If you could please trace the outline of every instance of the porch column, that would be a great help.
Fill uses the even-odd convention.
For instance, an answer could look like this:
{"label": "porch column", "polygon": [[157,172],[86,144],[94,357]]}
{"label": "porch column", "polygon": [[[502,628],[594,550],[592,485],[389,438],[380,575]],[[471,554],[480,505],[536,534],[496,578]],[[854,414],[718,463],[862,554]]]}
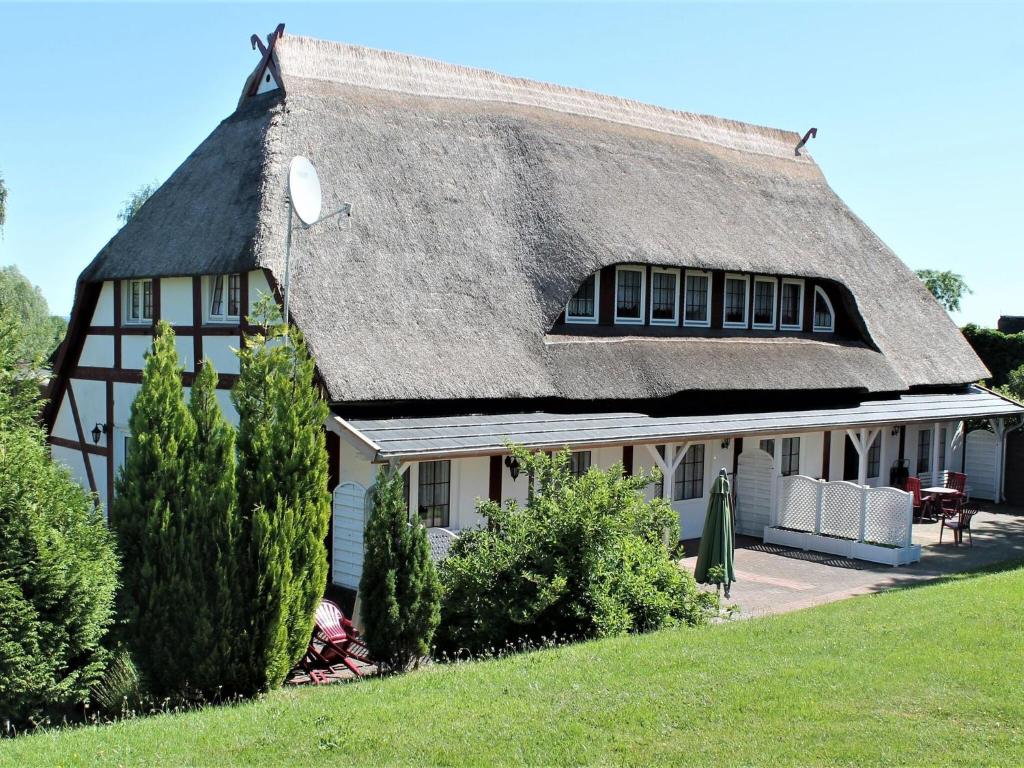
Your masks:
{"label": "porch column", "polygon": [[656,464],[663,473],[662,496],[666,501],[671,501],[671,485],[676,470],[685,456],[689,446],[689,441],[678,446],[670,444],[665,444],[665,457],[660,456],[654,445],[647,444],[647,448]]}
{"label": "porch column", "polygon": [[1000,503],[1003,499],[1003,484],[1005,469],[1005,448],[1006,426],[1004,418],[998,418],[991,421],[994,433],[997,439],[997,448],[995,474],[995,502]]}
{"label": "porch column", "polygon": [[941,467],[939,467],[939,454],[941,423],[934,422],[932,432],[932,447],[930,460],[931,470],[931,485],[936,486],[941,484]]}
{"label": "porch column", "polygon": [[879,429],[878,438],[880,442],[879,463],[879,487],[884,487],[889,485],[889,448],[888,450],[889,433],[893,426],[887,426]]}
{"label": "porch column", "polygon": [[862,486],[867,485],[867,462],[868,452],[875,436],[879,434],[879,430],[874,430],[863,428],[857,430],[848,429],[846,432],[858,454],[858,484]]}

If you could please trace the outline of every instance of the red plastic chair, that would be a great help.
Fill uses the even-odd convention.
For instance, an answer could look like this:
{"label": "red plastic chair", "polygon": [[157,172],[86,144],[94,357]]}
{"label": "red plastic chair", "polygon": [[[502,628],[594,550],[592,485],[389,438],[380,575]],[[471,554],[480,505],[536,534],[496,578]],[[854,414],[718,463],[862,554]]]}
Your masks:
{"label": "red plastic chair", "polygon": [[945,485],[949,488],[956,490],[962,495],[965,495],[966,482],[967,478],[965,474],[954,472],[948,472]]}
{"label": "red plastic chair", "polygon": [[933,496],[922,497],[922,488],[920,478],[911,476],[904,481],[904,490],[911,493],[913,497],[913,510],[914,517],[921,519],[926,511],[931,508],[933,501]]}
{"label": "red plastic chair", "polygon": [[949,528],[953,533],[955,546],[962,544],[962,537],[965,529],[968,533],[970,546],[973,547],[973,536],[971,532],[971,523],[973,518],[980,510],[972,503],[960,504],[955,513],[943,517],[940,523],[940,534],[939,543],[942,544],[942,536],[944,529]]}
{"label": "red plastic chair", "polygon": [[302,663],[314,681],[323,682],[312,672],[320,665],[328,667],[339,661],[357,676],[362,676],[363,672],[356,661],[370,665],[369,650],[359,638],[351,622],[334,602],[324,599],[318,607],[315,618],[315,626],[312,638]]}

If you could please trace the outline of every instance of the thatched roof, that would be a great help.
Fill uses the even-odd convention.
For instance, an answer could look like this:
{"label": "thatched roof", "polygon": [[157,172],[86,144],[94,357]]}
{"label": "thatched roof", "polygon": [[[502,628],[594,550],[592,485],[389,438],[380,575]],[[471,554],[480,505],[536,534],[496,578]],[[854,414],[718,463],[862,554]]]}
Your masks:
{"label": "thatched roof", "polygon": [[[85,271],[83,279],[204,273],[264,267],[283,280],[287,163],[296,153],[311,157],[321,176],[327,211],[346,200],[354,205],[353,217],[295,233],[292,254],[291,313],[306,333],[332,399],[340,401],[557,397],[572,399],[658,397],[685,390],[857,388],[886,393],[923,385],[958,385],[987,376],[985,369],[948,316],[914,275],[837,197],[808,153],[794,156],[798,134],[686,113],[386,52],[286,35],[275,48],[285,91],[254,97],[217,128]],[[546,335],[578,283],[598,267],[628,261],[834,279],[849,288],[872,345],[801,339],[601,339]]]}

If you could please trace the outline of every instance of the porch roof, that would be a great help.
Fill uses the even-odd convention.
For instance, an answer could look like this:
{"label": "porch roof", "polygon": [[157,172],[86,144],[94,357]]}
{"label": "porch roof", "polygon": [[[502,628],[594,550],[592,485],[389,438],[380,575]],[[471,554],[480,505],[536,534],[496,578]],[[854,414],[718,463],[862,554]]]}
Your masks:
{"label": "porch roof", "polygon": [[507,441],[535,449],[557,449],[567,445],[577,448],[611,445],[659,443],[669,441],[793,433],[819,429],[936,422],[952,420],[1024,415],[1024,407],[983,388],[973,385],[963,392],[907,395],[888,400],[865,401],[856,407],[795,411],[663,417],[627,412],[566,414],[546,412],[391,419],[344,419],[335,415],[337,424],[375,454],[375,461],[496,454],[504,452]]}

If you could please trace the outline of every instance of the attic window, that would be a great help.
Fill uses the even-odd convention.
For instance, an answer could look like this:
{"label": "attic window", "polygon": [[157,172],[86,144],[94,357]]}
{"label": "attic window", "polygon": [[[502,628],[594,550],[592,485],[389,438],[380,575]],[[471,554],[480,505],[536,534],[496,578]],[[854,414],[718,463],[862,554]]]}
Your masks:
{"label": "attic window", "polygon": [[804,284],[802,280],[786,278],[782,280],[780,316],[780,330],[801,331],[803,327],[803,298]]}
{"label": "attic window", "polygon": [[615,322],[625,324],[643,324],[645,300],[644,302],[646,269],[642,267],[634,266],[618,266],[616,270],[616,297]]}
{"label": "attic window", "polygon": [[595,273],[585,279],[567,305],[566,310],[566,322],[573,323],[598,323],[598,304],[597,299],[600,287],[600,273]]}
{"label": "attic window", "polygon": [[685,278],[685,300],[684,325],[689,326],[706,327],[710,326],[711,273],[687,270]]}
{"label": "attic window", "polygon": [[835,316],[832,305],[828,297],[821,287],[815,286],[815,292],[813,322],[813,330],[816,332],[833,332]]}
{"label": "attic window", "polygon": [[234,274],[210,276],[208,294],[208,319],[215,322],[238,321],[240,317],[241,276],[238,272]]}
{"label": "attic window", "polygon": [[775,278],[754,277],[754,286],[753,328],[774,329],[776,321],[776,298],[777,284]]}
{"label": "attic window", "polygon": [[679,308],[679,269],[653,267],[651,276],[652,280],[651,311],[650,321],[652,325],[677,325]]}
{"label": "attic window", "polygon": [[130,280],[128,283],[127,302],[125,318],[127,323],[136,324],[150,323],[153,319],[153,286],[151,278],[140,280]]}
{"label": "attic window", "polygon": [[727,328],[746,328],[748,323],[748,292],[749,280],[748,276],[726,274],[725,279],[725,288],[723,326]]}

